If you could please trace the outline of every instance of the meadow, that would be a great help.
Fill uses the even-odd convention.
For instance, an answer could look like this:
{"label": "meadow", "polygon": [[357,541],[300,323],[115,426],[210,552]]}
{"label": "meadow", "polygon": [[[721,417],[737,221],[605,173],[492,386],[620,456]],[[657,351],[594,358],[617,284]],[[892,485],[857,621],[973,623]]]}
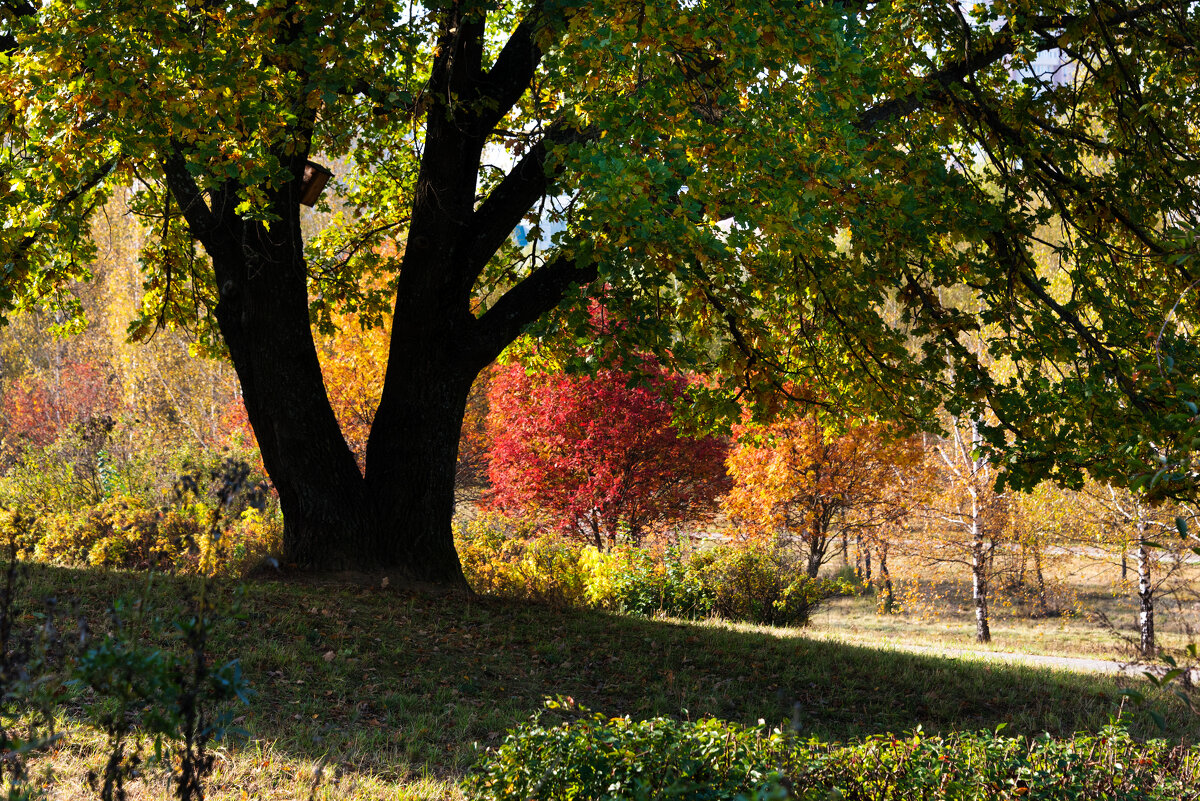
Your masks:
{"label": "meadow", "polygon": [[[1166,722],[1163,730],[1141,708],[1123,701],[1122,690],[1145,681],[906,653],[829,639],[819,615],[813,630],[653,619],[384,585],[380,576],[353,575],[314,577],[262,576],[246,582],[213,585],[225,613],[215,621],[210,639],[211,662],[239,659],[254,693],[247,704],[235,708],[233,722],[244,734],[220,743],[207,797],[217,799],[460,799],[459,782],[486,750],[500,745],[506,731],[541,713],[549,723],[589,710],[608,716],[698,718],[710,716],[741,724],[798,727],[800,735],[834,742],[920,728],[928,734],[995,729],[1003,724],[1005,733],[1066,735],[1103,728],[1123,706],[1135,737],[1166,737],[1177,742],[1194,740],[1198,720],[1169,694],[1149,701]],[[121,571],[27,565],[22,572],[23,620],[32,620],[41,598],[55,597],[64,633],[73,619],[86,618],[94,638],[111,627],[110,604],[116,596],[138,599],[123,626],[136,637],[140,620],[175,614],[196,580]],[[106,751],[103,736],[79,722],[89,697],[80,693],[66,707],[60,722],[63,739],[38,767],[54,769],[53,798],[91,798],[87,774],[100,768]],[[131,798],[169,797],[162,771],[149,766],[129,788]],[[849,612],[833,607],[827,622]],[[558,709],[544,710],[547,699],[558,699]],[[168,635],[161,647],[178,647]]]}

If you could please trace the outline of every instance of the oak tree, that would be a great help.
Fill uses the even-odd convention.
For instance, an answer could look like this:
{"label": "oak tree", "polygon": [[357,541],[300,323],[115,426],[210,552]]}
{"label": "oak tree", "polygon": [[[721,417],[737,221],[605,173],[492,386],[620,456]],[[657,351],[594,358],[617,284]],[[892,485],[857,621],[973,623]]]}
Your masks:
{"label": "oak tree", "polygon": [[[604,335],[617,346],[709,368],[745,399],[805,378],[823,384],[820,397],[925,418],[941,403],[996,407],[990,441],[1042,473],[1074,474],[1118,453],[1174,458],[1193,433],[1192,353],[1182,324],[1163,333],[1164,368],[1149,374],[1151,309],[1168,308],[1193,279],[1189,216],[1196,206],[1197,6],[1184,0],[1004,0],[972,6],[931,2],[459,0],[416,5],[376,0],[0,0],[0,310],[39,302],[71,309],[69,285],[88,276],[88,218],[117,187],[129,186],[148,233],[142,254],[145,294],[130,333],[144,338],[157,326],[194,325],[211,350],[227,352],[284,514],[286,560],[308,567],[393,567],[429,581],[463,583],[450,532],[457,440],[472,379],[523,332],[573,344],[585,328],[588,296],[598,294],[629,323]],[[360,472],[325,392],[313,333],[339,308],[391,323],[386,372]],[[306,242],[300,204],[310,160],[343,159],[348,168],[336,188],[348,211]],[[957,343],[983,323],[1004,331],[993,346],[1032,367],[1009,382],[993,378]],[[1031,254],[1051,223],[1064,231],[1051,245],[1061,276],[1040,273]],[[979,296],[984,319],[941,304],[939,291],[954,285]],[[509,236],[522,222],[536,245],[522,249]],[[376,246],[386,237],[404,241],[393,254]]]}

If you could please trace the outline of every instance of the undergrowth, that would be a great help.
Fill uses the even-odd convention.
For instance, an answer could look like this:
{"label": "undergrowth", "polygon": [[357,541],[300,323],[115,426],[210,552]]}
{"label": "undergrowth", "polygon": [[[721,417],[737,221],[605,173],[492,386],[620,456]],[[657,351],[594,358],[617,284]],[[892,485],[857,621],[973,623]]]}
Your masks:
{"label": "undergrowth", "polygon": [[957,801],[1003,799],[1040,799],[1044,801],[1194,801],[1200,797],[1200,747],[1173,746],[1165,741],[1136,742],[1121,725],[1108,725],[1096,734],[1076,734],[1066,738],[1009,736],[989,731],[927,736],[919,729],[902,736],[878,735],[845,744],[798,739],[785,729],[745,728],[709,718],[691,722],[660,718],[642,721],[593,715],[546,726],[538,717],[520,727],[485,757],[465,782],[466,796],[473,801],[563,801],[586,798],[595,801],[658,801],[669,799],[700,801],[791,799],[822,801],[829,799]]}

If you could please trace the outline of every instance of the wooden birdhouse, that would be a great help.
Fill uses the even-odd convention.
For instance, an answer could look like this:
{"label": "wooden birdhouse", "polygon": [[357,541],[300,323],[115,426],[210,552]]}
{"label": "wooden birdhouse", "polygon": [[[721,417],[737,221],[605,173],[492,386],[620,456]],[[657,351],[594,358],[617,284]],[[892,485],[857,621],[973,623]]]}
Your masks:
{"label": "wooden birdhouse", "polygon": [[328,181],[334,174],[324,167],[310,160],[305,165],[300,187],[300,195],[299,202],[306,206],[313,207],[319,198]]}

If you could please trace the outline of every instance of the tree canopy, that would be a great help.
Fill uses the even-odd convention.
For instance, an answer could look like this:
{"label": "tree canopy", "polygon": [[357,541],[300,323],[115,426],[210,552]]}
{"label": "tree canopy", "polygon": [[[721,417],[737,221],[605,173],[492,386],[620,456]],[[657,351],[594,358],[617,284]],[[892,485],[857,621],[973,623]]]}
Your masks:
{"label": "tree canopy", "polygon": [[[37,302],[70,306],[70,282],[87,278],[89,216],[117,186],[130,186],[150,235],[142,254],[146,290],[130,335],[143,338],[158,325],[195,325],[204,343],[229,354],[284,513],[287,558],[297,564],[399,566],[418,578],[462,581],[449,532],[457,435],[472,378],[523,332],[575,347],[591,335],[588,300],[596,298],[624,324],[607,328],[600,346],[647,352],[723,376],[714,399],[813,387],[797,401],[882,410],[923,422],[944,402],[957,414],[989,406],[996,422],[983,432],[1016,481],[1038,474],[1076,482],[1083,469],[1115,475],[1164,467],[1162,486],[1187,491],[1196,399],[1191,325],[1197,166],[1198,6],[1182,0],[1001,0],[966,8],[957,2],[560,0],[438,2],[424,6],[367,0],[49,0],[0,0],[0,312]],[[392,326],[386,378],[361,471],[340,433],[323,386],[310,326],[331,326],[337,309]],[[304,237],[298,199],[308,158],[339,164],[342,210],[320,234]],[[963,340],[977,331],[989,340],[989,366]],[[510,235],[523,222],[535,244],[521,249]]]}

